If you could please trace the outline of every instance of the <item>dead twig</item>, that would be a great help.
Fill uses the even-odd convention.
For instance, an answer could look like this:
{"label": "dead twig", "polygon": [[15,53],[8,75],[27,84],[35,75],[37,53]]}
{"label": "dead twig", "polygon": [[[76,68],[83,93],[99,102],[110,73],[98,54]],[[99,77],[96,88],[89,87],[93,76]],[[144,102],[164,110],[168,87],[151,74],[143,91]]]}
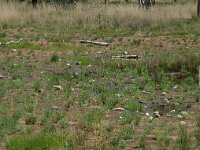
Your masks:
{"label": "dead twig", "polygon": [[122,55],[118,56],[112,56],[113,59],[120,59],[118,58],[127,59],[134,59],[138,60],[140,57],[137,55]]}
{"label": "dead twig", "polygon": [[15,41],[12,40],[7,42],[3,43],[0,42],[0,45],[5,45],[14,44],[18,43],[22,41],[21,37],[19,40]]}
{"label": "dead twig", "polygon": [[109,46],[109,43],[105,42],[100,42],[87,40],[80,40],[80,43],[84,43],[89,44],[87,43],[92,44],[102,46]]}

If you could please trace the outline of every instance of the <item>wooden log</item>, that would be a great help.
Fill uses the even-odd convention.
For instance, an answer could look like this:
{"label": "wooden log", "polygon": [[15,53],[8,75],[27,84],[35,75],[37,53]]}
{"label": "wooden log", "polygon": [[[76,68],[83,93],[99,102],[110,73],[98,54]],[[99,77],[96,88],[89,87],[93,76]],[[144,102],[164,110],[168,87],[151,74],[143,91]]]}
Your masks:
{"label": "wooden log", "polygon": [[198,0],[197,9],[197,16],[200,17],[200,0]]}
{"label": "wooden log", "polygon": [[127,59],[137,59],[135,60],[139,59],[139,56],[137,55],[121,55],[119,56],[112,56],[112,58],[117,59],[121,58],[124,59],[122,58]]}
{"label": "wooden log", "polygon": [[97,45],[102,46],[109,46],[109,43],[105,42],[100,42],[87,40],[80,40],[80,43],[85,43]]}

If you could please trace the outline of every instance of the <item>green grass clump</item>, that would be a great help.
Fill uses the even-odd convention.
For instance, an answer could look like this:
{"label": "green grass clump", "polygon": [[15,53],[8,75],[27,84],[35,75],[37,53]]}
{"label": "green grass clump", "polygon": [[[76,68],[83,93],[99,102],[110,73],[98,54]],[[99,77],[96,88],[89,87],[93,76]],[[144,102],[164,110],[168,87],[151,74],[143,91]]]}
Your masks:
{"label": "green grass clump", "polygon": [[36,122],[36,116],[35,116],[32,114],[28,114],[26,117],[25,121],[27,125],[34,125]]}
{"label": "green grass clump", "polygon": [[191,142],[190,144],[190,140],[191,140],[189,135],[188,134],[186,125],[180,125],[179,128],[179,137],[177,141],[177,143],[178,149],[183,150],[190,150],[191,147],[190,146]]}
{"label": "green grass clump", "polygon": [[51,57],[50,62],[54,63],[59,61],[59,56],[57,54],[53,54]]}
{"label": "green grass clump", "polygon": [[35,92],[39,92],[41,88],[41,82],[38,80],[34,82],[33,88]]}
{"label": "green grass clump", "polygon": [[93,110],[83,115],[83,116],[81,121],[84,128],[88,128],[93,126],[95,124],[99,124],[101,121],[103,117],[104,112],[101,110],[95,110],[97,109]]}
{"label": "green grass clump", "polygon": [[128,126],[123,128],[122,127],[122,131],[121,129],[119,136],[123,139],[126,140],[133,139],[135,136],[135,131],[132,126]]}
{"label": "green grass clump", "polygon": [[63,148],[65,143],[65,137],[61,135],[51,135],[43,134],[40,134],[36,135],[24,135],[15,137],[10,139],[7,143],[8,148],[12,150],[33,150],[50,149],[55,148],[60,149],[58,148]]}
{"label": "green grass clump", "polygon": [[17,119],[11,116],[0,116],[0,139],[4,137],[5,135],[5,134],[14,132],[17,128]]}
{"label": "green grass clump", "polygon": [[131,112],[126,110],[126,111],[123,112],[119,121],[119,124],[122,125],[129,124],[133,121],[134,117],[133,118],[133,113],[131,113]]}

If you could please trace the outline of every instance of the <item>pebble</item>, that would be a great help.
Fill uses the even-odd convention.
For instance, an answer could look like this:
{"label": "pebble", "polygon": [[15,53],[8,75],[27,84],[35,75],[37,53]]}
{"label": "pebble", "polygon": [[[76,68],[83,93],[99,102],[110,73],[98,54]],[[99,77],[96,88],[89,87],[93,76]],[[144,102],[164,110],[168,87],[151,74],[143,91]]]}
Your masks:
{"label": "pebble", "polygon": [[17,49],[12,49],[13,52],[17,52]]}
{"label": "pebble", "polygon": [[144,115],[148,116],[151,114],[147,113]]}
{"label": "pebble", "polygon": [[186,125],[186,122],[184,121],[180,121],[180,125]]}
{"label": "pebble", "polygon": [[174,90],[178,88],[178,85],[175,85],[173,88]]}
{"label": "pebble", "polygon": [[98,50],[97,54],[101,54],[103,52],[99,51]]}
{"label": "pebble", "polygon": [[81,63],[82,62],[78,61],[73,62],[76,64],[74,65],[81,65]]}
{"label": "pebble", "polygon": [[61,108],[55,105],[50,108],[54,110],[59,110]]}
{"label": "pebble", "polygon": [[161,117],[158,111],[157,111],[153,113],[156,118],[160,118]]}
{"label": "pebble", "polygon": [[182,119],[183,119],[183,116],[179,114],[178,116],[177,114],[177,118]]}
{"label": "pebble", "polygon": [[0,79],[3,79],[3,75],[0,74]]}
{"label": "pebble", "polygon": [[168,103],[169,103],[169,100],[166,98],[163,99]]}
{"label": "pebble", "polygon": [[161,95],[164,96],[168,94],[166,92],[162,92]]}

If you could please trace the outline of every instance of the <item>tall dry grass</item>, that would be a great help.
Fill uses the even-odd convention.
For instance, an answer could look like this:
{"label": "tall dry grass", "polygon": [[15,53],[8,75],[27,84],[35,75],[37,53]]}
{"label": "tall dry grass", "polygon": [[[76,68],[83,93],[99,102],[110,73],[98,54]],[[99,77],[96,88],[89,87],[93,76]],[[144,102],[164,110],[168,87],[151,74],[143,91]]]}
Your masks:
{"label": "tall dry grass", "polygon": [[60,6],[50,5],[39,5],[37,9],[32,9],[31,6],[24,3],[1,3],[0,8],[0,24],[17,24],[36,23],[45,25],[49,24],[53,25],[57,25],[89,27],[110,26],[124,27],[138,25],[149,24],[153,26],[155,25],[170,23],[176,20],[183,19],[188,19],[195,15],[196,11],[196,7],[194,3],[188,3],[183,5],[179,4],[175,5],[157,6],[148,11],[139,9],[137,5],[107,5],[109,6],[101,5],[94,5],[78,4],[72,7],[64,8]]}

